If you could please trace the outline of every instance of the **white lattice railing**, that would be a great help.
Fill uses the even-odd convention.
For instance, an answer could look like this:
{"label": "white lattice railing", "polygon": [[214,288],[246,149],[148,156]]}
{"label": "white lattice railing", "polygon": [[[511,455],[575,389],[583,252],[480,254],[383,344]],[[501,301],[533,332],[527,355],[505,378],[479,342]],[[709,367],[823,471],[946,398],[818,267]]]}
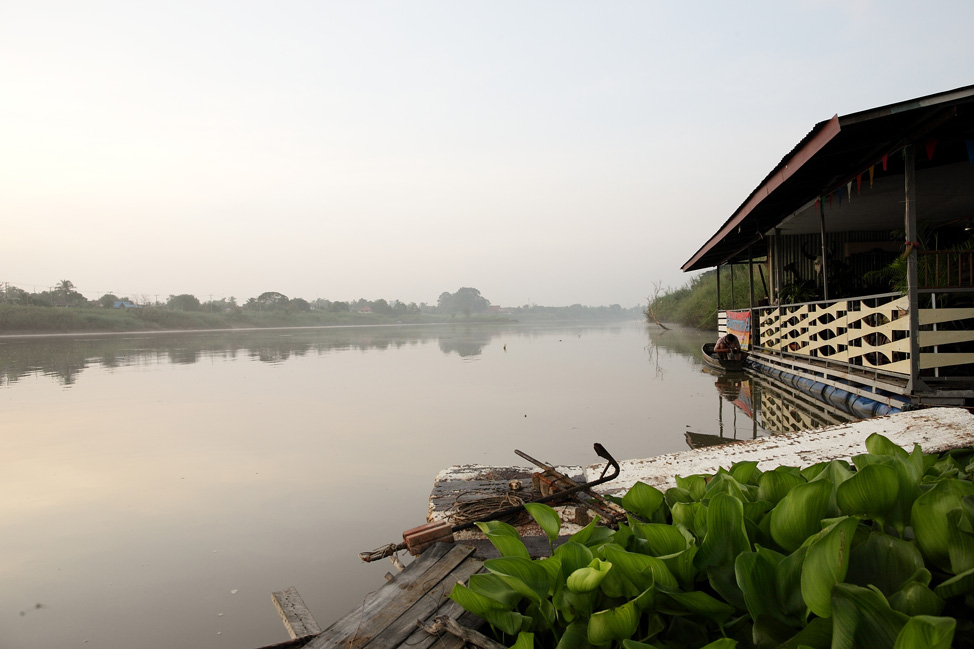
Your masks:
{"label": "white lattice railing", "polygon": [[[755,311],[759,335],[757,347],[769,351],[781,351],[796,355],[839,361],[853,365],[910,376],[910,317],[906,295],[893,294],[842,300],[788,305],[760,309]],[[953,346],[974,341],[974,308],[954,308],[950,309],[919,309],[919,325],[920,369],[974,364],[974,353],[951,351],[940,352],[938,346]],[[953,323],[949,331],[935,326],[947,322]]]}

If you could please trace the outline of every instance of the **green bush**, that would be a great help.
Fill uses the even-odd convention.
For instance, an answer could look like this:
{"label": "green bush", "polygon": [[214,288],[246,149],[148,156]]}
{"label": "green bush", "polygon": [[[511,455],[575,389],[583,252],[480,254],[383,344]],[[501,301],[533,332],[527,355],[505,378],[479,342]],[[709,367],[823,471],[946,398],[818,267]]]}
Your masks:
{"label": "green bush", "polygon": [[[619,501],[632,515],[615,531],[592,523],[555,549],[550,557],[532,560],[513,527],[501,522],[478,523],[502,556],[485,562],[486,572],[454,587],[451,599],[488,622],[497,638],[516,647],[659,649],[755,647],[868,648],[886,649],[968,647],[974,640],[974,452],[965,449],[939,456],[923,454],[918,445],[911,454],[875,433],[866,440],[868,453],[855,457],[852,464],[839,460],[803,468],[783,467],[761,472],[755,462],[740,462],[715,474],[680,477],[665,493],[639,482]],[[534,503],[528,510],[552,541],[557,537],[562,523],[552,508]]]}
{"label": "green bush", "polygon": [[[663,322],[678,323],[687,326],[706,329],[717,329],[717,271],[707,271],[691,279],[685,286],[668,292],[651,300],[647,311],[654,308],[657,318]],[[737,265],[720,270],[720,309],[735,309],[748,308],[750,290],[746,266]],[[754,277],[755,301],[767,297],[757,265],[753,269]],[[731,290],[731,279],[732,275],[734,283],[733,296]]]}

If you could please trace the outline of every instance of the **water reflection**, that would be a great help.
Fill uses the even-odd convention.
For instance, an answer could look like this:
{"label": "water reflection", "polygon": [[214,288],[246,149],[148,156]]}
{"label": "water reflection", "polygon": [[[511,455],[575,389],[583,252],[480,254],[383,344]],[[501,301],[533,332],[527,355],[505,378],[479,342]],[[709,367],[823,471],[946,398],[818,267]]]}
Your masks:
{"label": "water reflection", "polygon": [[369,351],[423,344],[438,340],[443,353],[455,352],[463,356],[477,355],[498,332],[486,332],[476,340],[460,337],[454,340],[451,335],[455,328],[446,330],[423,327],[346,327],[300,330],[246,330],[211,332],[184,332],[161,334],[85,336],[18,337],[0,338],[0,385],[13,383],[26,376],[38,373],[56,378],[65,386],[72,386],[88,366],[112,368],[163,362],[179,365],[191,365],[206,359],[235,360],[239,354],[263,363],[282,363],[292,358],[349,350]]}
{"label": "water reflection", "polygon": [[692,448],[716,445],[768,435],[836,425],[853,420],[853,416],[790,387],[750,373],[730,374],[716,372],[702,362],[700,346],[712,338],[708,333],[677,328],[668,331],[649,326],[647,352],[650,362],[655,365],[657,378],[663,379],[666,362],[661,362],[660,351],[685,357],[700,370],[713,378],[715,409],[714,430],[685,430],[686,443]]}

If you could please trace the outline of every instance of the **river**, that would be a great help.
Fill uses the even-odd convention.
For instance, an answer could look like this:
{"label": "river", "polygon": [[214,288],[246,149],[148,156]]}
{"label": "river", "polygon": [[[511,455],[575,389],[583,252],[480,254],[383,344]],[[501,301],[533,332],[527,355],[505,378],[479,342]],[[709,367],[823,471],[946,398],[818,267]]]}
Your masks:
{"label": "river", "polygon": [[514,448],[556,464],[595,464],[592,442],[601,442],[618,460],[687,450],[687,432],[698,440],[741,439],[832,422],[753,379],[726,380],[706,373],[699,358],[700,345],[714,337],[694,330],[663,330],[635,322],[604,324],[389,326],[137,334],[0,337],[0,602],[0,646],[21,649],[205,646],[247,649],[288,639],[270,600],[270,592],[295,585],[322,627],[359,605],[368,592],[380,586],[391,563],[361,564],[356,554],[401,539],[401,531],[425,522],[428,498],[436,472],[453,464],[523,465]]}

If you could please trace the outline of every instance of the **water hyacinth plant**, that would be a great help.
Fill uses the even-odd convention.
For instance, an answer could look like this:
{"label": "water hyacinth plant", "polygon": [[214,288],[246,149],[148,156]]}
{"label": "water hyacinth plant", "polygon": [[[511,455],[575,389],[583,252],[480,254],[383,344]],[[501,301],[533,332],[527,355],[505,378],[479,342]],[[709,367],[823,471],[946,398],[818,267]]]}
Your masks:
{"label": "water hyacinth plant", "polygon": [[[867,438],[867,453],[847,461],[837,460],[803,468],[781,467],[761,472],[755,462],[742,462],[714,474],[676,477],[676,486],[663,492],[639,482],[618,502],[632,514],[616,531],[592,522],[542,559],[532,560],[514,528],[500,521],[478,524],[502,556],[485,562],[486,571],[453,588],[451,599],[487,621],[498,640],[512,647],[658,649],[807,648],[933,649],[974,646],[974,451],[966,449],[940,455],[924,454],[918,445],[910,454],[878,434]],[[551,507],[535,503],[527,508],[554,546],[562,521]]]}

